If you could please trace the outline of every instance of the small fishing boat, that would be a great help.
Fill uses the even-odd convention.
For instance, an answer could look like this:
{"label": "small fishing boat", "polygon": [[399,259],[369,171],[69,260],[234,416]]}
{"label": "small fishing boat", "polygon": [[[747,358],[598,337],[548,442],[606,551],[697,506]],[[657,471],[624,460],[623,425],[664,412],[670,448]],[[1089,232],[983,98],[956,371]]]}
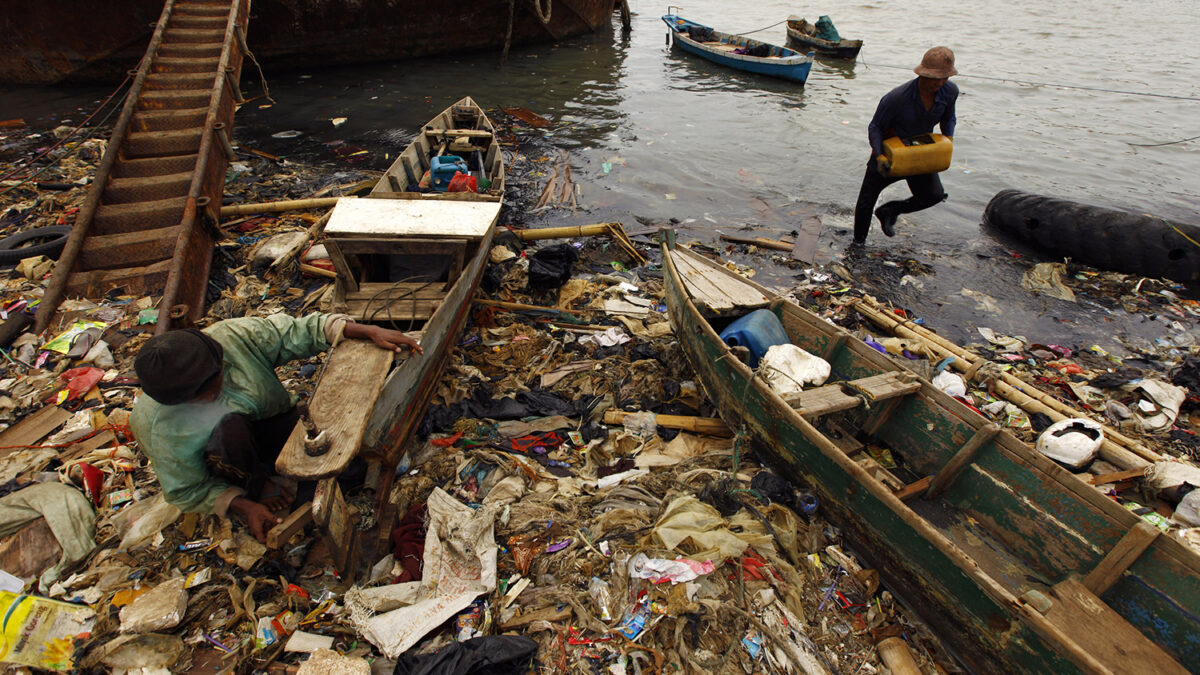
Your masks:
{"label": "small fishing boat", "polygon": [[[354,531],[346,526],[345,504],[335,480],[357,455],[367,461],[369,484],[378,499],[378,521],[386,525],[393,514],[386,498],[406,445],[422,419],[465,322],[485,268],[505,189],[504,162],[494,128],[484,110],[467,96],[452,105],[423,126],[366,198],[340,200],[324,228],[325,246],[336,271],[331,310],[349,314],[355,321],[381,324],[416,336],[425,352],[398,356],[362,340],[345,340],[331,349],[308,409],[313,424],[332,438],[328,451],[314,456],[307,450],[304,424],[296,427],[275,464],[279,473],[300,480],[320,480],[313,504],[314,518],[337,545],[335,557],[349,555]],[[338,559],[339,569],[353,569],[351,561]],[[391,526],[380,528],[385,538]]]}
{"label": "small fishing boat", "polygon": [[863,45],[863,40],[854,40],[842,39],[835,41],[827,40],[816,36],[817,30],[815,25],[808,22],[803,18],[793,15],[788,18],[787,25],[787,45],[797,50],[814,50],[818,55],[842,59],[856,59]]}
{"label": "small fishing boat", "polygon": [[[794,303],[675,242],[673,231],[663,235],[664,282],[671,321],[684,353],[727,424],[754,444],[780,471],[818,496],[827,517],[844,531],[856,552],[877,569],[890,591],[905,601],[950,645],[969,670],[976,672],[1181,673],[1200,656],[1200,554],[1146,522],[999,427],[853,336]],[[745,314],[765,307],[778,323],[787,340],[829,363],[831,375],[823,386],[810,386],[786,399],[738,357],[717,333]]]}
{"label": "small fishing boat", "polygon": [[670,13],[673,8],[668,8],[668,14],[660,17],[670,28],[674,44],[686,51],[721,65],[753,73],[804,83],[812,67],[813,53],[806,54],[787,48],[736,35],[720,32]]}

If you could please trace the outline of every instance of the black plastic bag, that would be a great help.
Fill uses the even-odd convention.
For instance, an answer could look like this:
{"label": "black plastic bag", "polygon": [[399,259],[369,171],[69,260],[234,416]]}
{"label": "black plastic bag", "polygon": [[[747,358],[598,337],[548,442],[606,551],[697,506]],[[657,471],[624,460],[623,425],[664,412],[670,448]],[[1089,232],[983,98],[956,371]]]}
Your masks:
{"label": "black plastic bag", "polygon": [[397,675],[523,675],[528,672],[538,649],[537,643],[529,638],[521,636],[486,636],[474,638],[460,643],[453,643],[431,654],[416,656],[400,656],[393,673]]}
{"label": "black plastic bag", "polygon": [[528,282],[530,290],[550,290],[559,288],[571,278],[573,264],[578,257],[578,252],[571,244],[561,244],[540,249],[531,256],[528,274]]}

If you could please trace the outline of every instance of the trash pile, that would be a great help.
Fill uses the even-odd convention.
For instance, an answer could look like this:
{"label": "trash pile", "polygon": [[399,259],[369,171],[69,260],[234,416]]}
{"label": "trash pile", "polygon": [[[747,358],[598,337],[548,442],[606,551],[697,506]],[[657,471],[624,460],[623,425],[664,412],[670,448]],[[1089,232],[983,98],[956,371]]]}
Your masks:
{"label": "trash pile", "polygon": [[[976,329],[983,341],[959,348],[924,328],[924,321],[903,309],[888,307],[847,287],[833,289],[817,270],[793,292],[793,298],[929,379],[937,387],[1003,427],[1151,523],[1194,546],[1200,539],[1196,509],[1200,496],[1187,497],[1200,483],[1200,434],[1200,359],[1196,352],[1200,303],[1180,296],[1181,288],[1172,282],[1055,263],[1038,263],[1026,275],[1026,287],[1064,300],[1095,303],[1102,298],[1112,310],[1123,309],[1164,323],[1164,334],[1152,343],[1114,336],[1132,354],[1122,359],[1098,345],[1039,344],[1021,336],[1002,335],[984,326]],[[1100,452],[1107,442],[1116,442],[1126,463],[1117,463]]]}
{"label": "trash pile", "polygon": [[[0,286],[0,321],[14,321],[4,349],[0,395],[0,609],[8,615],[0,661],[19,667],[80,672],[455,673],[880,672],[915,666],[925,672],[961,672],[937,638],[904,607],[824,517],[821,503],[758,462],[747,439],[725,426],[690,375],[667,318],[656,246],[642,236],[635,251],[600,237],[534,247],[501,233],[470,319],[389,496],[400,519],[365,535],[388,541],[388,553],[347,579],[312,524],[269,546],[254,539],[243,522],[180,512],[167,502],[127,423],[138,390],[131,359],[153,331],[158,311],[154,298],[123,296],[63,303],[61,319],[41,336],[27,330],[50,271],[50,262],[26,255]],[[1189,336],[1199,307],[1162,282],[1071,269],[1046,281],[1180,322],[1156,352],[1121,360],[1100,349],[1044,345],[980,330],[992,377],[963,377],[917,342],[879,332],[838,262],[807,271],[795,299],[907,364],[1063,463],[1074,461],[1145,517],[1191,538],[1200,500],[1200,470],[1179,459],[1195,454],[1193,411],[1200,406],[1200,364]],[[329,296],[331,269],[309,235],[320,213],[237,216],[221,224],[229,237],[216,248],[206,323],[232,317],[320,311]],[[0,235],[66,224],[86,193],[82,187],[103,144],[69,155],[43,176],[68,187],[17,180],[0,184]],[[227,194],[246,202],[348,194],[374,175],[357,170],[322,176],[322,170],[258,157],[231,167]],[[1073,401],[1093,419],[1057,425],[996,395],[1004,373]],[[1095,457],[1098,421],[1134,436],[1165,457],[1136,476]],[[311,392],[322,360],[293,361],[278,373],[290,392]],[[363,528],[375,520],[370,501],[351,491],[347,496]],[[41,151],[36,140],[7,146],[8,155]]]}

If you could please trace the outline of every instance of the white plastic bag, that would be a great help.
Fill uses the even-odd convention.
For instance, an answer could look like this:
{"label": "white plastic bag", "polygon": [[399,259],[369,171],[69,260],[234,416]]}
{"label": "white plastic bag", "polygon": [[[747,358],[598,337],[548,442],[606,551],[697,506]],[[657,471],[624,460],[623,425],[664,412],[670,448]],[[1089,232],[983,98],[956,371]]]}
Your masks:
{"label": "white plastic bag", "polygon": [[137,515],[137,520],[130,525],[119,546],[120,549],[135,549],[147,544],[153,539],[155,535],[164,530],[181,516],[181,510],[166,501],[160,493],[153,498],[143,507],[140,503],[128,509],[138,508],[137,512],[130,515]]}
{"label": "white plastic bag", "polygon": [[966,384],[961,376],[948,370],[943,370],[932,379],[932,384],[937,388],[952,397],[964,397],[967,392]]}
{"label": "white plastic bag", "polygon": [[783,397],[800,393],[807,384],[819,385],[824,384],[831,372],[831,366],[827,361],[806,351],[791,343],[771,346],[760,361],[759,372],[773,389]]}
{"label": "white plastic bag", "polygon": [[1179,487],[1186,482],[1200,489],[1200,468],[1176,461],[1163,461],[1155,463],[1146,468],[1145,476],[1147,485],[1158,490],[1168,490]]}
{"label": "white plastic bag", "polygon": [[1036,447],[1042,454],[1073,469],[1079,469],[1090,463],[1097,455],[1104,439],[1101,425],[1089,419],[1073,418],[1059,421],[1046,428],[1038,437]]}

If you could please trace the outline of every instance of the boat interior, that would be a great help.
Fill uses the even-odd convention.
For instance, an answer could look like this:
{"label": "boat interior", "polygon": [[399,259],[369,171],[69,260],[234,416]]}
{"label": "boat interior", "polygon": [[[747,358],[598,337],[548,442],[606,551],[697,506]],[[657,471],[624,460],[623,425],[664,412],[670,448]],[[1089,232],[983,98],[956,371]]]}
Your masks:
{"label": "boat interior", "polygon": [[774,59],[801,56],[797,51],[738,35],[727,34],[676,16],[668,15],[672,29],[679,38],[688,40],[707,50],[735,54]]}
{"label": "boat interior", "polygon": [[[1000,587],[1010,600],[1037,608],[1058,631],[1103,662],[1128,660],[1130,650],[1173,673],[1179,666],[1157,645],[1171,645],[1171,655],[1187,664],[1200,651],[1200,635],[1194,629],[1200,593],[1200,558],[1181,543],[1166,536],[1036,450],[847,331],[688,249],[678,247],[668,252],[692,301],[713,330],[706,337],[720,343],[717,334],[735,319],[764,306],[776,315],[791,342],[830,363],[831,375],[825,383],[786,400],[776,396],[778,406],[789,406],[805,423],[795,425],[814,448],[837,461],[852,460],[866,472],[860,481],[873,481],[897,498],[883,500],[894,512],[916,514]],[[797,457],[781,457],[785,464],[805,460]],[[762,448],[768,456],[780,448]]]}
{"label": "boat interior", "polygon": [[[504,187],[503,159],[494,129],[485,112],[469,98],[463,98],[426,124],[390,167],[366,199],[343,200],[333,212],[325,229],[327,249],[337,274],[334,287],[333,310],[351,315],[355,320],[382,324],[406,331],[416,330],[433,315],[469,263],[479,255],[499,214]],[[454,179],[469,176],[475,188],[455,189]]]}

